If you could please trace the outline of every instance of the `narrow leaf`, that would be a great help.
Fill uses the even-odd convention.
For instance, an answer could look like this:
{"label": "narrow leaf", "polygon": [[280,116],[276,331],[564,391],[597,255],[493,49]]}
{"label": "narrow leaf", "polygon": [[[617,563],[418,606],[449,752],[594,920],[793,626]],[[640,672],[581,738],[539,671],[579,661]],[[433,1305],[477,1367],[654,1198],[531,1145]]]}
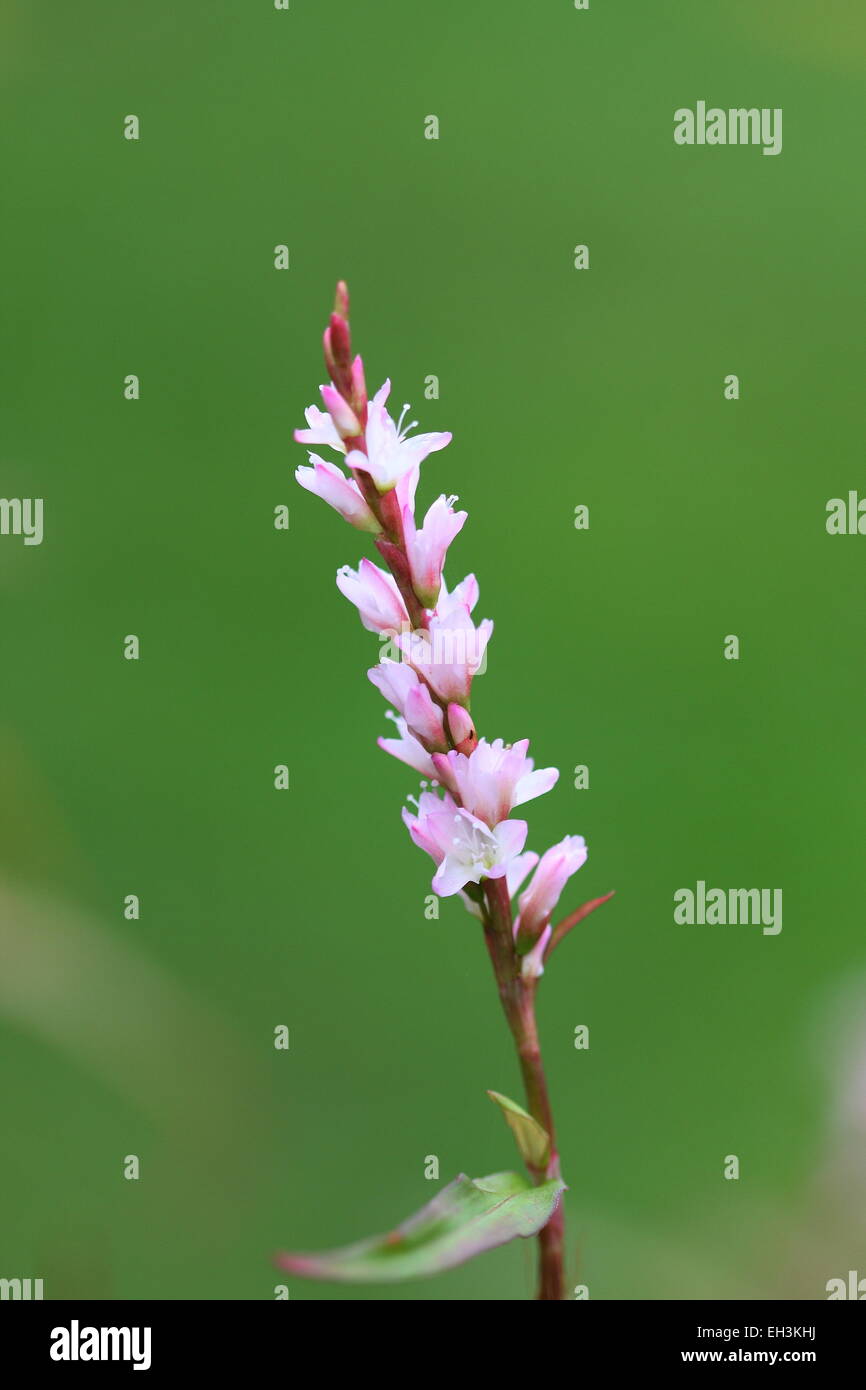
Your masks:
{"label": "narrow leaf", "polygon": [[517,1103],[498,1092],[488,1090],[488,1094],[493,1101],[499,1105],[514,1136],[521,1155],[529,1167],[537,1171],[545,1169],[550,1156],[550,1140],[545,1128]]}
{"label": "narrow leaf", "polygon": [[560,922],[553,930],[545,953],[547,959],[564,936],[596,909],[611,899],[615,894],[615,890],[583,904],[571,914]]}
{"label": "narrow leaf", "polygon": [[276,1257],[278,1267],[307,1278],[344,1282],[394,1282],[429,1276],[461,1264],[479,1254],[521,1237],[534,1236],[548,1222],[566,1185],[558,1178],[535,1187],[519,1174],[505,1172],[473,1180],[461,1174],[438,1193],[432,1200],[391,1232],[336,1250],[315,1254],[281,1254]]}

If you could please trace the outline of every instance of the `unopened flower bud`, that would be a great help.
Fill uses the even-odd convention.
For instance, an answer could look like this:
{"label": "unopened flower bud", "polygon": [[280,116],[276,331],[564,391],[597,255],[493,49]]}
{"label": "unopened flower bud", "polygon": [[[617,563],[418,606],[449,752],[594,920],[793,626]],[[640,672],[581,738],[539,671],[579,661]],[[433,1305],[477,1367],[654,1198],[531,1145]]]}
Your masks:
{"label": "unopened flower bud", "polygon": [[331,333],[330,326],[325,329],[323,336],[323,351],[326,368],[329,376],[332,382],[336,381],[337,373],[337,369],[331,339]]}
{"label": "unopened flower bud", "polygon": [[587,850],[583,836],[566,836],[562,841],[545,852],[536,869],[529,888],[521,894],[519,901],[519,914],[516,924],[515,938],[519,954],[540,938],[548,926],[551,915],[557,904],[566,882],[586,862]]}
{"label": "unopened flower bud", "polygon": [[335,295],[334,309],[334,313],[348,320],[349,312],[349,293],[347,285],[345,281],[342,280],[337,283]]}
{"label": "unopened flower bud", "polygon": [[464,707],[452,701],[447,708],[449,729],[456,750],[460,753],[468,755],[474,750],[478,742],[478,738],[471,717]]}
{"label": "unopened flower bud", "polygon": [[366,422],[368,400],[362,358],[358,354],[352,362],[351,373],[352,388],[351,395],[351,402],[354,410],[363,426]]}
{"label": "unopened flower bud", "polygon": [[342,439],[357,437],[361,432],[360,424],[354,412],[338,390],[333,386],[321,386],[321,392],[323,401],[337,431]]}
{"label": "unopened flower bud", "polygon": [[524,980],[538,979],[544,972],[544,958],[552,932],[552,928],[549,924],[542,933],[533,947],[523,957],[521,963],[521,972]]}
{"label": "unopened flower bud", "polygon": [[344,375],[351,376],[351,340],[348,321],[340,315],[334,312],[330,319],[329,327],[331,338],[331,344],[338,371]]}
{"label": "unopened flower bud", "polygon": [[334,386],[348,399],[352,394],[351,340],[348,322],[341,314],[334,312],[331,316],[323,338],[323,347],[326,366]]}

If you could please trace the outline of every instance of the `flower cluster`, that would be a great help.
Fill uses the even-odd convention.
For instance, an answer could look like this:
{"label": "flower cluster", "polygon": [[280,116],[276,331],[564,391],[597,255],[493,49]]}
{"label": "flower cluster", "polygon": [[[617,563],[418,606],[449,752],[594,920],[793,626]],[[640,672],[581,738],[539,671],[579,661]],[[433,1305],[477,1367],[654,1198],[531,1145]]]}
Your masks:
{"label": "flower cluster", "polygon": [[480,915],[479,896],[470,886],[504,878],[511,899],[534,868],[531,883],[520,896],[514,932],[525,975],[540,975],[551,932],[550,919],[566,882],[587,859],[583,838],[569,836],[540,857],[525,850],[527,823],[511,815],[515,809],[551,789],[559,775],[556,768],[535,769],[525,739],[511,745],[478,737],[470,711],[472,681],[484,668],[493,622],[473,620],[479,586],[471,573],[449,591],[443,573],[448,548],[467,520],[467,512],[455,510],[456,496],[439,495],[418,524],[415,501],[421,463],[451,442],[450,433],[411,434],[416,422],[405,424],[407,405],[396,422],[388,411],[389,381],[368,401],[362,358],[352,355],[346,286],[341,282],[323,344],[330,383],[319,388],[324,410],[312,405],[305,411],[307,428],[294,433],[298,443],[331,449],[344,465],[309,451],[309,465],[296,468],[297,482],[323,499],[354,527],[372,534],[385,569],[362,557],[356,570],[345,565],[337,574],[338,589],[357,608],[364,627],[387,638],[391,651],[367,674],[389,704],[397,736],[378,740],[381,747],[414,769],[424,780],[413,811],[404,808],[403,817],[413,841],[430,855],[436,866],[432,887],[442,897],[462,892],[467,908]]}

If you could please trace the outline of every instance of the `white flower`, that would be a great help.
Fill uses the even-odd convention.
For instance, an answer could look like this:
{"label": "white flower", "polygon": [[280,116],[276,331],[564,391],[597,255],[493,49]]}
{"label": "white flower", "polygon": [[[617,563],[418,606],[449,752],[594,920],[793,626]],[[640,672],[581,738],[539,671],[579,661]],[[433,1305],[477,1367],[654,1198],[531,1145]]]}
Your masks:
{"label": "white flower", "polygon": [[510,866],[523,850],[528,828],[525,821],[505,820],[492,828],[457,805],[448,793],[442,798],[431,792],[424,792],[418,802],[418,814],[414,815],[404,808],[403,818],[415,843],[427,851],[438,865],[432,884],[434,891],[442,897],[452,895],[469,883],[480,883],[483,878],[500,878],[507,875]]}

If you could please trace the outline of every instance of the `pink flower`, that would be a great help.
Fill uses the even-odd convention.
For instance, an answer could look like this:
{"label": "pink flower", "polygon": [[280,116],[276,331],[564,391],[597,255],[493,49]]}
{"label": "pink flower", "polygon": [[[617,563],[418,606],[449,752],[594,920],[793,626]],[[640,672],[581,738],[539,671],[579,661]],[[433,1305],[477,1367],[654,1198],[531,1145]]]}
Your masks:
{"label": "pink flower", "polygon": [[394,720],[399,736],[398,738],[381,738],[377,740],[379,747],[417,771],[423,777],[435,782],[436,773],[429,754],[413,735],[409,733],[405,719],[395,715]]}
{"label": "pink flower", "polygon": [[361,425],[351,407],[333,384],[320,387],[321,394],[338,436],[342,439],[351,438],[361,434]]}
{"label": "pink flower", "polygon": [[513,898],[529,873],[538,864],[539,858],[538,853],[527,851],[513,859],[509,865],[506,876],[509,898]]}
{"label": "pink flower", "polygon": [[435,693],[445,702],[468,703],[472,677],[483,669],[486,648],[493,630],[493,621],[483,620],[477,628],[473,625],[467,605],[456,603],[443,616],[438,612],[431,617],[428,629],[401,633],[395,639],[398,647]]}
{"label": "pink flower", "polygon": [[479,595],[479,587],[475,574],[470,574],[461,581],[449,595],[443,578],[440,592],[436,608],[437,616],[442,617],[457,607],[465,607],[471,612],[476,606]]}
{"label": "pink flower", "polygon": [[534,761],[525,755],[530,742],[525,739],[509,746],[499,738],[490,743],[482,738],[473,752],[466,755],[457,751],[434,754],[433,759],[440,782],[452,792],[466,809],[492,826],[507,817],[512,809],[549,791],[557,781],[560,772],[554,767],[534,770]]}
{"label": "pink flower", "polygon": [[448,793],[442,799],[434,793],[424,792],[419,799],[417,816],[403,808],[403,818],[415,843],[431,855],[438,866],[432,881],[433,890],[442,897],[453,895],[468,883],[480,883],[482,879],[506,877],[510,865],[523,849],[528,827],[525,821],[505,820],[492,829],[456,804]]}
{"label": "pink flower", "polygon": [[[318,409],[314,404],[304,410],[308,428],[304,430],[296,430],[293,437],[297,442],[307,445],[325,445],[345,454],[345,446],[337,431],[329,414]],[[320,386],[320,391],[326,389]]]}
{"label": "pink flower", "polygon": [[356,450],[351,451],[347,459],[349,467],[366,470],[371,476],[379,492],[384,493],[394,487],[401,477],[417,468],[431,452],[444,448],[452,438],[451,433],[430,433],[408,438],[408,431],[414,427],[415,421],[404,427],[403,422],[408,406],[404,407],[398,422],[394,422],[384,405],[391,390],[389,379],[380,389],[369,404],[365,435],[366,453]]}
{"label": "pink flower", "polygon": [[548,924],[544,929],[532,948],[521,959],[521,972],[524,979],[538,979],[544,972],[544,958],[552,933],[552,925]]}
{"label": "pink flower", "polygon": [[352,525],[359,529],[377,534],[382,528],[367,504],[356,482],[346,477],[337,465],[321,458],[311,452],[308,456],[313,467],[299,466],[295,472],[295,478],[305,489],[321,497]]}
{"label": "pink flower", "polygon": [[356,413],[363,417],[366,413],[368,402],[364,369],[361,355],[356,355],[351,366],[351,401]]}
{"label": "pink flower", "polygon": [[370,631],[379,632],[398,631],[410,623],[398,588],[392,576],[379,568],[366,558],[361,558],[358,571],[354,571],[348,566],[343,566],[337,573],[337,586],[344,595],[357,606],[364,626]]}
{"label": "pink flower", "polygon": [[[401,812],[403,820],[406,825],[415,844],[429,854],[438,866],[445,857],[445,852],[440,848],[438,840],[430,831],[431,817],[441,815],[446,804],[435,792],[424,791],[414,803],[417,808],[417,814],[413,814],[405,806]],[[446,801],[453,807],[453,799],[446,797]]]}
{"label": "pink flower", "polygon": [[417,464],[400,476],[395,486],[394,493],[401,513],[407,508],[414,510],[416,492],[420,474],[420,466]]}
{"label": "pink flower", "polygon": [[403,508],[403,521],[405,542],[415,590],[425,607],[431,609],[437,604],[442,582],[442,570],[448,547],[467,519],[466,511],[455,512],[452,505],[456,498],[447,498],[442,494],[430,507],[421,528],[417,530],[411,505]]}
{"label": "pink flower", "polygon": [[420,684],[417,674],[412,667],[405,663],[385,658],[367,672],[368,678],[380,691],[387,702],[395,708],[400,715],[404,715],[404,705],[409,692]]}
{"label": "pink flower", "polygon": [[410,732],[428,748],[444,750],[448,743],[441,709],[433,700],[427,686],[422,683],[413,668],[407,664],[386,659],[368,671],[369,679],[405,720]]}
{"label": "pink flower", "polygon": [[519,898],[519,916],[515,925],[515,936],[519,935],[524,940],[533,940],[540,936],[546,926],[567,881],[587,860],[587,847],[582,836],[566,836],[560,843],[547,850],[539,863],[529,887]]}

